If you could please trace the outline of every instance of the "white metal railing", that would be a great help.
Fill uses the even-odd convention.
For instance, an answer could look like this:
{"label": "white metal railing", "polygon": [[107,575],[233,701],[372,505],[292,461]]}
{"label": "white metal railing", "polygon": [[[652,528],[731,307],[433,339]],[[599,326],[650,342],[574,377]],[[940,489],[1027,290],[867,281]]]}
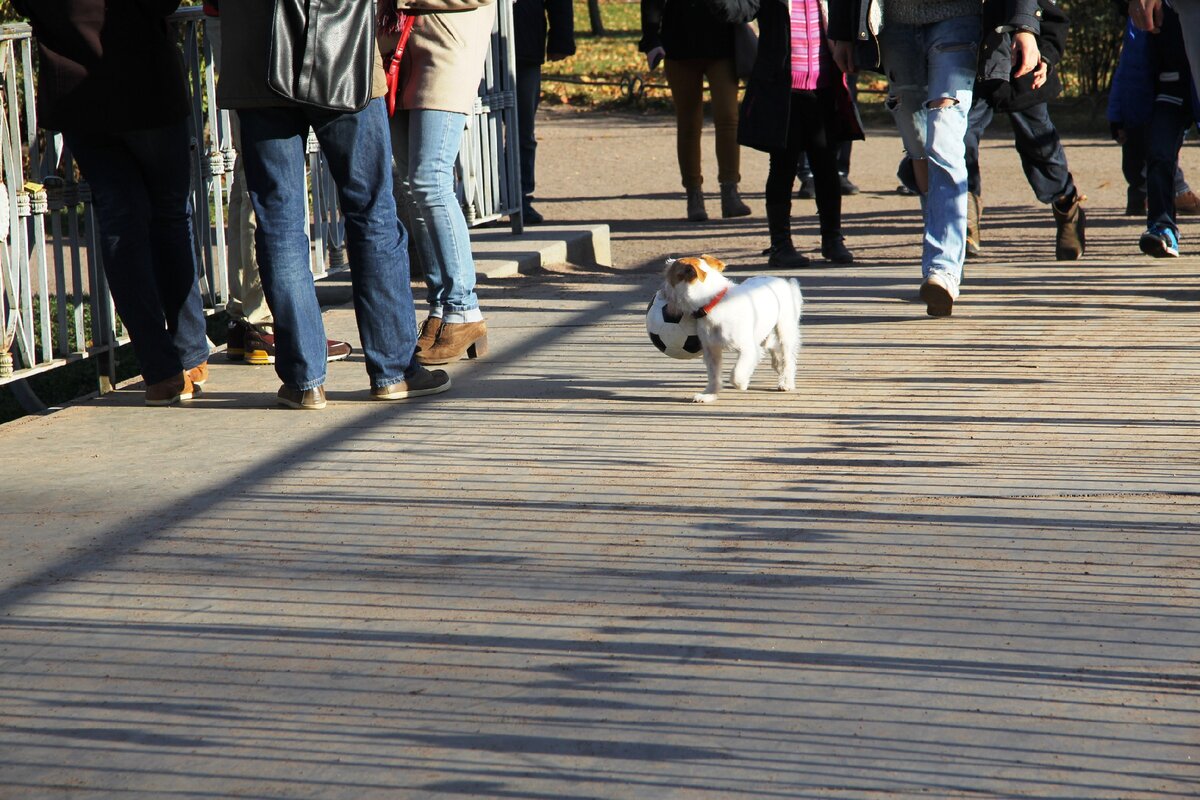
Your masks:
{"label": "white metal railing", "polygon": [[[87,182],[79,181],[61,136],[38,128],[35,107],[32,32],[27,24],[0,25],[0,323],[0,386],[86,358],[96,358],[101,392],[110,388],[115,376],[114,349],[127,341],[114,310],[103,274]],[[171,17],[183,55],[192,110],[193,195],[194,229],[204,303],[210,311],[222,310],[228,298],[226,251],[226,208],[235,159],[227,111],[216,111],[216,77],[211,43],[205,33],[206,19],[200,9],[183,9]],[[511,0],[499,0],[499,13],[479,95],[458,162],[460,196],[469,224],[477,225],[510,215],[514,232],[521,231]],[[307,141],[309,213],[313,274],[318,278],[346,269],[344,227],[337,205],[336,190],[314,135]]]}

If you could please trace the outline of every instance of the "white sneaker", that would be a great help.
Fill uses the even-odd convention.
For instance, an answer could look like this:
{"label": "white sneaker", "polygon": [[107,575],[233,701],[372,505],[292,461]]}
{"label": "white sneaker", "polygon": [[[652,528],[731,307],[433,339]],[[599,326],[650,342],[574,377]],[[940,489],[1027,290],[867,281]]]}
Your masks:
{"label": "white sneaker", "polygon": [[935,317],[951,316],[954,302],[959,297],[959,290],[958,281],[948,274],[943,272],[931,272],[920,287],[920,296],[927,306],[927,315]]}

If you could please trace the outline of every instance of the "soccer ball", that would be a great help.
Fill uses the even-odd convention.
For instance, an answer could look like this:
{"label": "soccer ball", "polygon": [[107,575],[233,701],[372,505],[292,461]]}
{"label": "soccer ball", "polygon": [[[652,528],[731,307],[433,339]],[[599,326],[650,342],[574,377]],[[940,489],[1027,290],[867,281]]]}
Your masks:
{"label": "soccer ball", "polygon": [[691,315],[675,316],[667,311],[665,298],[657,292],[647,308],[646,322],[647,332],[652,343],[667,356],[678,359],[693,359],[702,355],[701,343],[697,333],[697,322]]}

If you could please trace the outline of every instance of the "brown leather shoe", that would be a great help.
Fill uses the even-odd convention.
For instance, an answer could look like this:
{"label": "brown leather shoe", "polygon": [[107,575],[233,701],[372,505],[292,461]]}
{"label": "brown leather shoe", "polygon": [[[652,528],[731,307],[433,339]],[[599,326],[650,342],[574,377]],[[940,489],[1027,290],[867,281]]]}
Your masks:
{"label": "brown leather shoe", "polygon": [[1175,200],[1177,215],[1185,215],[1189,216],[1200,215],[1200,199],[1195,192],[1189,189],[1189,190],[1176,195]]}
{"label": "brown leather shoe", "polygon": [[150,406],[168,406],[180,401],[193,399],[193,385],[186,372],[182,372],[177,375],[152,384],[148,384],[145,393],[145,405]]}
{"label": "brown leather shoe", "polygon": [[371,398],[377,400],[398,400],[435,394],[447,391],[451,386],[451,377],[443,370],[428,371],[422,367],[413,375],[397,383],[381,387],[372,387],[370,391]]}
{"label": "brown leather shoe", "polygon": [[482,320],[475,322],[453,323],[443,322],[433,344],[427,349],[423,349],[416,354],[417,361],[424,365],[432,365],[443,364],[460,359],[465,355],[469,358],[477,358],[487,354],[487,338],[486,323]]}
{"label": "brown leather shoe", "polygon": [[186,371],[186,375],[191,381],[194,387],[202,387],[208,379],[209,375],[209,369],[208,362],[206,361],[193,368]]}
{"label": "brown leather shoe", "polygon": [[428,316],[421,324],[416,346],[417,351],[427,350],[432,347],[442,326],[443,322],[441,317]]}

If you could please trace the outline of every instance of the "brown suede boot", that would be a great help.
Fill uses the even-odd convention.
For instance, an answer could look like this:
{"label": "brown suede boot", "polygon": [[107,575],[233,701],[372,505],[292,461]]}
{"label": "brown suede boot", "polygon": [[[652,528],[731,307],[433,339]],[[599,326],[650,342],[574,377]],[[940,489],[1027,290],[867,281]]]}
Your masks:
{"label": "brown suede boot", "polygon": [[432,365],[443,364],[460,359],[465,355],[469,358],[477,358],[487,354],[487,336],[486,323],[482,320],[475,322],[453,323],[443,322],[433,344],[427,349],[420,350],[416,355],[418,362],[424,365]]}
{"label": "brown suede boot", "polygon": [[416,345],[417,352],[430,349],[433,345],[442,326],[443,322],[441,317],[428,316],[422,323],[420,327]]}
{"label": "brown suede boot", "polygon": [[[1087,198],[1077,192],[1072,197],[1056,200],[1051,204],[1057,227],[1056,240],[1056,261],[1077,260],[1083,256],[1086,246],[1086,215],[1083,205]],[[1065,209],[1060,207],[1062,200],[1068,200]]]}

